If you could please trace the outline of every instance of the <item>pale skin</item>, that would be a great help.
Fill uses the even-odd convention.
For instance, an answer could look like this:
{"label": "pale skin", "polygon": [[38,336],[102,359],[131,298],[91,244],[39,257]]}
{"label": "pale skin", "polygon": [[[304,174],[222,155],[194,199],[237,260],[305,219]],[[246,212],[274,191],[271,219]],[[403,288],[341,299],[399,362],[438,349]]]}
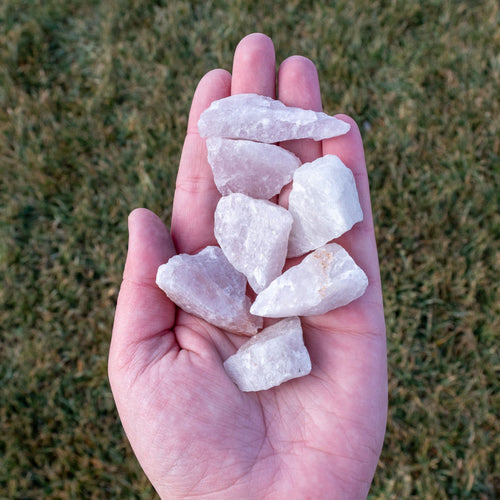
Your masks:
{"label": "pale skin", "polygon": [[[352,124],[347,135],[319,142],[305,140],[282,143],[306,162],[329,153],[338,155],[354,174],[365,219],[338,240],[366,273],[370,283],[364,295],[349,305],[320,316],[302,318],[304,339],[312,360],[312,374],[263,392],[242,393],[227,376],[222,364],[244,341],[178,309],[155,284],[156,268],[177,253],[193,253],[216,243],[213,232],[213,213],[219,198],[206,157],[205,140],[197,134],[198,115],[213,101],[236,93],[251,92],[280,98],[287,105],[317,110],[322,108],[318,76],[312,61],[295,55],[282,62],[276,75],[273,41],[261,34],[245,36],[235,51],[232,73],[219,69],[210,72],[201,79],[194,96],[177,179],[170,234],[161,220],[149,210],[137,209],[130,214],[128,253],[116,311],[109,360],[109,378],[124,430],[142,467],[162,499],[305,499],[361,499],[367,496],[383,443],[387,411],[387,376],[385,326],[379,270],[362,140],[355,122],[345,115],[336,115]],[[279,200],[286,206],[286,194]]]}

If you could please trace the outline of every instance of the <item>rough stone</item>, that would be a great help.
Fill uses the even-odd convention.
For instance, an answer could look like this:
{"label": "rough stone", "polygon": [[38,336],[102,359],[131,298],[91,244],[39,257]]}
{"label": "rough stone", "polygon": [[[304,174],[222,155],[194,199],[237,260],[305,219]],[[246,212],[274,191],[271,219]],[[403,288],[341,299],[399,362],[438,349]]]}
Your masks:
{"label": "rough stone", "polygon": [[252,314],[275,318],[295,316],[319,315],[347,304],[359,297],[364,293],[368,284],[367,276],[355,262],[345,249],[335,243],[330,243],[316,250],[304,258],[301,263],[289,269],[273,281],[268,287],[258,294],[250,310]]}
{"label": "rough stone", "polygon": [[355,224],[363,219],[363,213],[360,205],[354,177],[351,170],[335,155],[327,155],[310,163],[306,163],[296,170],[293,177],[293,185],[289,198],[289,211],[292,215],[294,221],[290,235],[288,257],[298,256],[315,249],[340,236]]}
{"label": "rough stone", "polygon": [[311,361],[307,350],[304,344],[302,330],[299,318],[294,317],[285,319],[263,330],[240,347],[238,351],[224,362],[224,368],[231,378],[242,391],[257,391],[264,390],[277,386],[286,381],[309,374],[311,370]]}
{"label": "rough stone", "polygon": [[160,266],[157,272],[156,283],[174,303],[185,311],[204,319],[214,325],[234,333],[246,335],[254,335],[262,326],[262,318],[258,318],[249,314],[250,300],[246,295],[246,280],[243,274],[239,273],[228,261],[219,247],[209,246],[195,255],[183,254],[173,256],[167,263]]}
{"label": "rough stone", "polygon": [[286,259],[288,238],[292,223],[292,217],[287,210],[273,203],[263,200],[257,200],[240,193],[234,193],[220,199],[215,212],[214,221],[214,230],[215,236],[226,257],[235,268],[246,276],[251,287],[257,292],[263,289],[281,273]]}
{"label": "rough stone", "polygon": [[283,186],[292,180],[293,173],[300,164],[300,160],[292,153],[276,145],[244,140],[227,139],[219,137],[207,137],[208,160],[213,172],[215,184],[222,195],[228,195],[232,193],[242,193],[255,198],[267,200],[280,192]]}
{"label": "rough stone", "polygon": [[321,112],[285,106],[281,101],[255,94],[237,94],[213,102],[201,115],[198,124],[199,134],[203,137],[216,136],[237,139],[245,139],[268,143],[273,143],[293,139],[310,138],[316,140],[321,140],[345,134],[350,130],[350,124]]}

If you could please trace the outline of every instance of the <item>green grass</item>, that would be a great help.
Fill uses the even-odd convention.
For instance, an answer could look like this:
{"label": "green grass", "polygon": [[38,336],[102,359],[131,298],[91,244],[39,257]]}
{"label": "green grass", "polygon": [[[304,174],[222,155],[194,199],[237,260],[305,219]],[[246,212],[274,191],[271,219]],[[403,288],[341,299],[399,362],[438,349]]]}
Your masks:
{"label": "green grass", "polygon": [[346,1],[206,2],[130,0],[89,1],[37,0],[4,0],[0,6],[0,275],[0,498],[150,498],[154,494],[131,452],[120,425],[107,382],[107,357],[112,321],[127,243],[126,216],[136,206],[147,206],[168,222],[176,173],[192,92],[203,73],[215,67],[230,69],[234,47],[250,31],[262,31],[274,38],[278,61],[296,52],[314,60],[319,70],[325,111],[350,113],[361,125],[366,149],[380,257],[388,329],[390,410],[385,446],[372,489],[371,498],[491,499],[500,493],[499,357],[500,205],[500,12],[496,1]]}

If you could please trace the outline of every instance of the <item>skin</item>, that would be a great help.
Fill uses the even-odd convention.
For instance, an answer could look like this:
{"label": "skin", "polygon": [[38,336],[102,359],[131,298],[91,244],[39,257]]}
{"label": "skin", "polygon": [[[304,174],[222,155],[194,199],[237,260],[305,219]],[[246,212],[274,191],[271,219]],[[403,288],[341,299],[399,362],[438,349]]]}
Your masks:
{"label": "skin", "polygon": [[[244,37],[235,51],[232,75],[220,69],[209,72],[201,80],[194,95],[177,180],[170,234],[158,216],[145,209],[134,210],[129,217],[129,249],[117,306],[109,359],[109,378],[121,421],[141,466],[162,498],[174,499],[321,498],[358,499],[367,496],[382,447],[387,416],[387,377],[385,326],[377,254],[362,141],[356,123],[345,115],[336,115],[350,122],[352,131],[343,136],[319,142],[304,140],[282,143],[306,162],[329,153],[338,155],[354,174],[365,219],[338,240],[366,273],[370,284],[361,299],[321,316],[302,318],[304,341],[311,355],[312,374],[259,393],[241,393],[227,376],[222,364],[246,339],[229,334],[176,308],[155,284],[156,268],[177,253],[194,253],[215,242],[213,231],[213,212],[220,196],[214,185],[204,140],[197,133],[198,116],[212,101],[235,93],[250,92],[276,97],[276,92],[285,104],[317,110],[322,108],[318,76],[312,61],[295,55],[282,62],[276,79],[274,46],[269,38],[259,33]],[[286,206],[286,189],[279,201]]]}

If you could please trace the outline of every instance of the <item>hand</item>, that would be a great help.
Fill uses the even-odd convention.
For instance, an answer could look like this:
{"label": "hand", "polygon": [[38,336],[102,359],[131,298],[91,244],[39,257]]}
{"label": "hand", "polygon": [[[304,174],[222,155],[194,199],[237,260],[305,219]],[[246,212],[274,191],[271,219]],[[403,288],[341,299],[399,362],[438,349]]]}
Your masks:
{"label": "hand", "polygon": [[[205,140],[197,136],[198,115],[214,100],[236,93],[251,92],[275,97],[275,57],[272,41],[261,33],[245,37],[236,48],[232,76],[222,69],[209,72],[200,82],[194,95],[179,169],[172,217],[171,236],[156,215],[144,209],[135,210],[129,217],[129,249],[116,312],[109,361],[109,378],[122,423],[139,462],[162,498],[245,499],[366,498],[382,446],[386,423],[387,387],[385,326],[377,255],[362,142],[356,124],[346,116],[353,127],[347,135],[319,142],[304,140],[284,144],[306,162],[328,153],[337,154],[354,173],[365,219],[338,240],[368,275],[369,287],[363,296],[349,305],[320,316],[302,318],[304,339],[312,360],[312,373],[267,391],[242,394],[225,373],[222,363],[246,339],[229,334],[176,308],[155,284],[156,269],[176,253],[193,253],[216,243],[213,232],[213,213],[219,197],[206,156]],[[315,67],[309,60],[295,55],[282,62],[278,75],[278,96],[286,105],[321,110],[320,88]]]}

